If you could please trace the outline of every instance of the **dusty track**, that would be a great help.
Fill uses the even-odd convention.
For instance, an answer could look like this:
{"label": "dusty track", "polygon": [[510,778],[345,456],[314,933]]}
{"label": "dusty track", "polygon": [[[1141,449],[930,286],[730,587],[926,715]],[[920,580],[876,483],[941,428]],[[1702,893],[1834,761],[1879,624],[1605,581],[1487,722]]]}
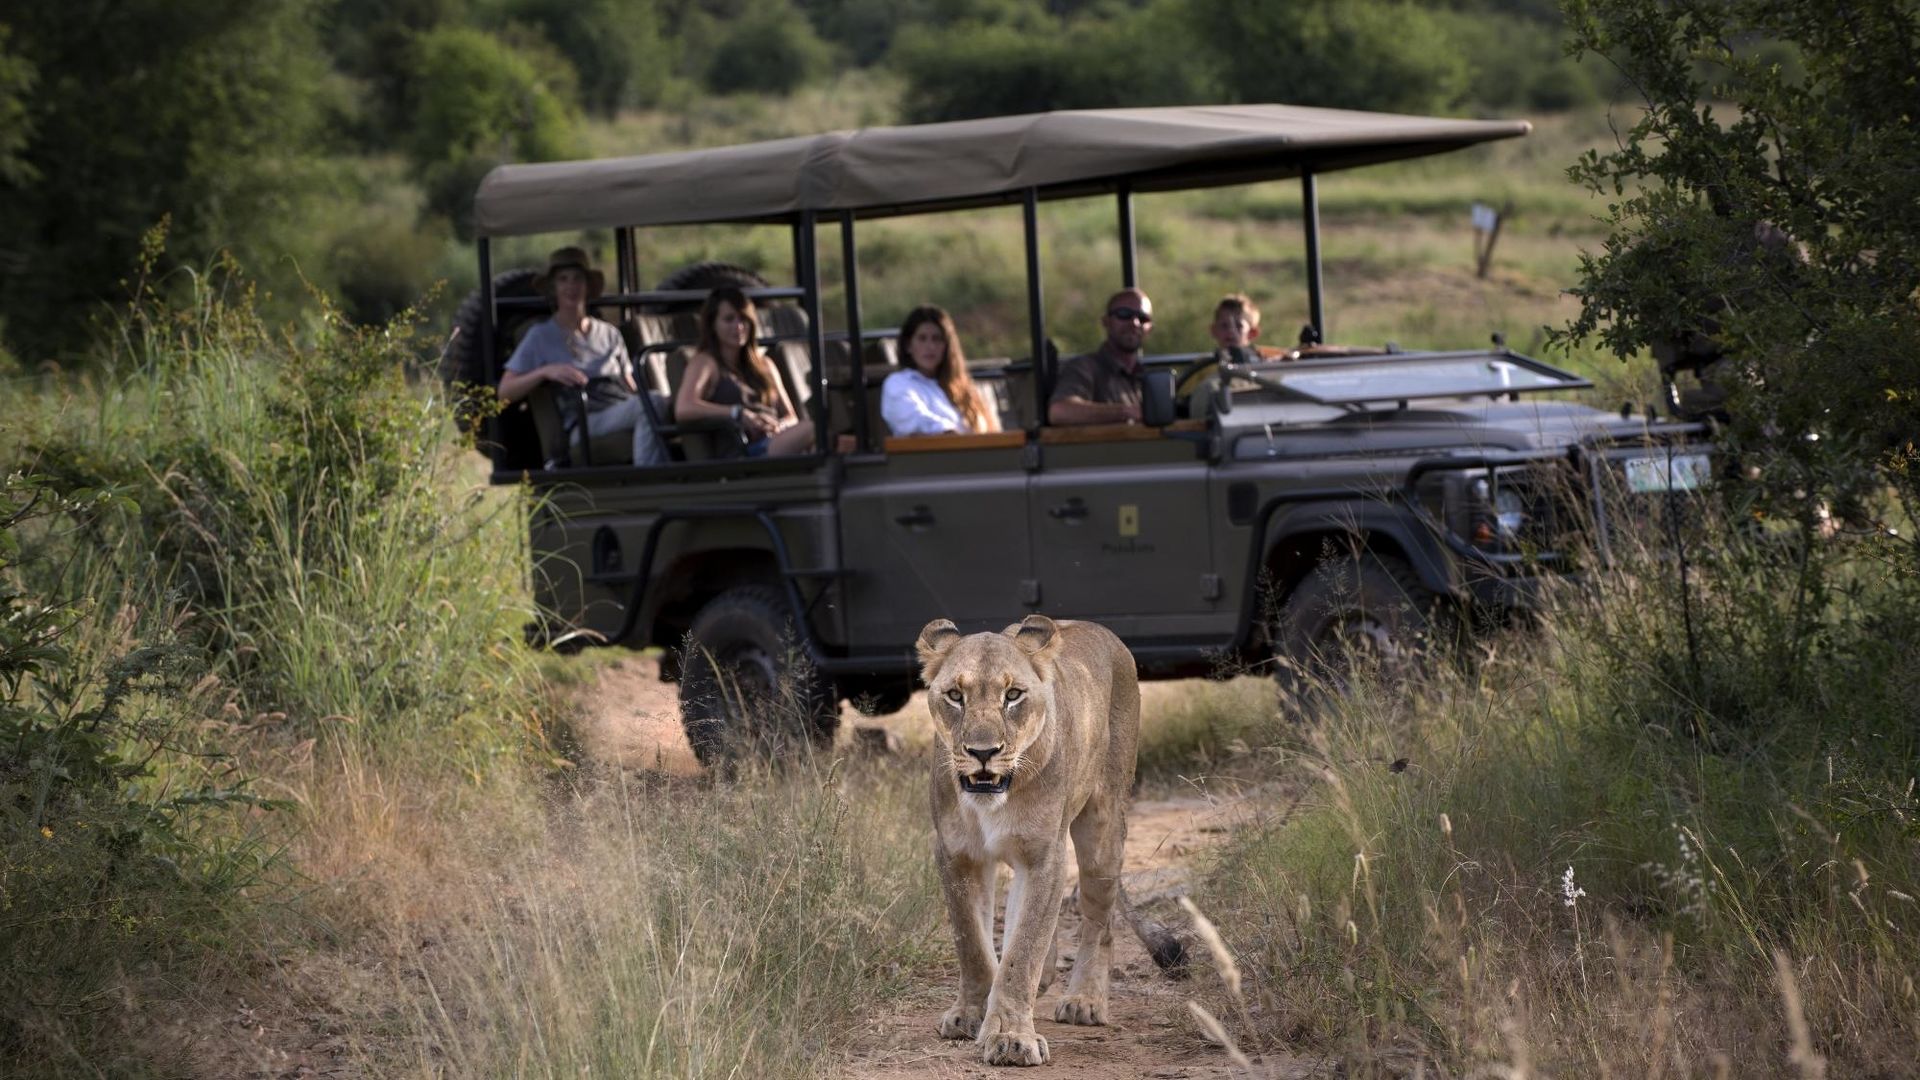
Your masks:
{"label": "dusty track", "polygon": [[[1232,1067],[1222,1051],[1195,1035],[1185,1004],[1194,982],[1172,980],[1156,969],[1135,935],[1127,931],[1116,935],[1110,1023],[1096,1029],[1053,1023],[1050,1017],[1064,983],[1079,916],[1070,898],[1063,903],[1059,929],[1062,957],[1058,978],[1036,1008],[1036,1029],[1048,1038],[1054,1064],[1073,1076],[1102,1080],[1198,1080],[1246,1074]],[[580,697],[582,746],[593,759],[621,766],[690,775],[700,772],[679,728],[675,687],[659,682],[653,659],[633,656],[612,662]],[[1171,902],[1186,892],[1192,860],[1266,803],[1258,797],[1212,798],[1198,795],[1137,799],[1132,806],[1125,861],[1127,889],[1136,906],[1172,923],[1181,919]],[[938,1017],[952,1002],[955,973],[945,972],[868,1018],[836,1076],[846,1080],[1007,1076],[1007,1072],[981,1064],[972,1043],[940,1040],[935,1033]],[[854,725],[887,728],[913,751],[927,741],[925,705],[920,695],[894,716],[870,719],[849,710],[843,715],[843,742]],[[1156,703],[1181,692],[1179,684],[1150,684],[1142,689],[1149,721]],[[1299,1063],[1271,1062],[1266,1076],[1279,1079],[1305,1074]],[[1197,978],[1211,978],[1201,958]]]}

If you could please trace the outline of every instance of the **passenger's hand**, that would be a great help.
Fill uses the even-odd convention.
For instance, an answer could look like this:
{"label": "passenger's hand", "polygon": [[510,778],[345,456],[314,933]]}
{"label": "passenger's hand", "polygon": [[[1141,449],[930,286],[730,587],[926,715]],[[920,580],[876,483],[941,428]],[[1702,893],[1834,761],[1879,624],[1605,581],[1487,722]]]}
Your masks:
{"label": "passenger's hand", "polygon": [[560,363],[551,363],[540,368],[544,380],[564,386],[584,386],[589,382],[589,378],[585,372],[570,364]]}
{"label": "passenger's hand", "polygon": [[769,437],[777,431],[775,419],[766,412],[755,409],[747,409],[742,412],[740,424],[752,440]]}
{"label": "passenger's hand", "polygon": [[1138,424],[1143,422],[1143,415],[1140,405],[1130,403],[1125,405],[1125,422],[1129,423]]}

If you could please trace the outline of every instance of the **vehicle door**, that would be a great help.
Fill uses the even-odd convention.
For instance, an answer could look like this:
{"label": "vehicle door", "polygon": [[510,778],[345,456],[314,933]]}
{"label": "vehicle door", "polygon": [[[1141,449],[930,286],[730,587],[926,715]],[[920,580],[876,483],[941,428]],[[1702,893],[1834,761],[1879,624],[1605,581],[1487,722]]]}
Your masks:
{"label": "vehicle door", "polygon": [[1040,434],[1041,460],[1027,492],[1040,611],[1055,616],[1097,620],[1129,639],[1213,636],[1232,631],[1232,606],[1225,603],[1212,555],[1212,523],[1208,508],[1208,466],[1194,444],[1149,428],[1046,428]]}
{"label": "vehicle door", "polygon": [[1023,465],[1023,432],[989,435],[937,436],[890,440],[886,458],[849,461],[840,503],[848,640],[854,650],[911,645],[928,620],[950,617],[966,632],[1001,628],[1035,609],[1023,600],[1031,588],[1030,546],[1026,500],[1028,474]]}

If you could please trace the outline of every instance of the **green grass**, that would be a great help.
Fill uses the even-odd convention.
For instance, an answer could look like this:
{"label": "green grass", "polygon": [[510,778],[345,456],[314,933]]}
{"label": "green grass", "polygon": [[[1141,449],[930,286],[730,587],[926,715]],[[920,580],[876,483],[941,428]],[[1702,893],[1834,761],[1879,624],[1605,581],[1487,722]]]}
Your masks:
{"label": "green grass", "polygon": [[[1558,1075],[1717,1075],[1723,1060],[1738,1076],[1786,1073],[1790,1013],[1809,1024],[1811,1047],[1840,1075],[1873,1075],[1915,1040],[1912,919],[1920,886],[1911,797],[1917,719],[1910,657],[1920,638],[1912,587],[1880,578],[1858,590],[1822,593],[1820,580],[1844,581],[1879,557],[1861,548],[1815,553],[1812,570],[1772,542],[1758,544],[1734,530],[1697,553],[1692,598],[1684,603],[1667,566],[1653,561],[1605,580],[1594,595],[1564,597],[1538,631],[1492,639],[1477,663],[1444,669],[1413,688],[1364,686],[1335,705],[1320,724],[1276,746],[1314,786],[1300,814],[1283,825],[1241,833],[1219,856],[1199,900],[1239,953],[1263,1009],[1238,1036],[1258,1050],[1306,1045],[1332,1051],[1369,1076],[1410,1047],[1449,1071],[1533,1066]],[[1690,609],[1697,637],[1690,646],[1683,623]]]}

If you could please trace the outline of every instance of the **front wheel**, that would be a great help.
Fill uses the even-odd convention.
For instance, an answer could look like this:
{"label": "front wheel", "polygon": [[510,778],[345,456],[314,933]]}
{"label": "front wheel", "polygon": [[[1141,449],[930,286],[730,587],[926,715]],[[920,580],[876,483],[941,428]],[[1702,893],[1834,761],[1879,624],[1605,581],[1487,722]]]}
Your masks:
{"label": "front wheel", "polygon": [[717,768],[752,753],[775,761],[800,748],[823,748],[831,744],[838,725],[838,695],[832,683],[815,670],[802,651],[785,598],[772,586],[742,586],[725,591],[706,604],[694,619],[681,659],[680,702],[682,723],[693,751],[703,764]]}
{"label": "front wheel", "polygon": [[1333,560],[1321,563],[1289,593],[1274,617],[1272,628],[1277,680],[1283,703],[1306,705],[1321,688],[1343,693],[1357,672],[1367,671],[1393,678],[1413,673],[1430,644],[1439,618],[1437,599],[1406,562],[1396,557],[1365,554],[1350,560]]}

